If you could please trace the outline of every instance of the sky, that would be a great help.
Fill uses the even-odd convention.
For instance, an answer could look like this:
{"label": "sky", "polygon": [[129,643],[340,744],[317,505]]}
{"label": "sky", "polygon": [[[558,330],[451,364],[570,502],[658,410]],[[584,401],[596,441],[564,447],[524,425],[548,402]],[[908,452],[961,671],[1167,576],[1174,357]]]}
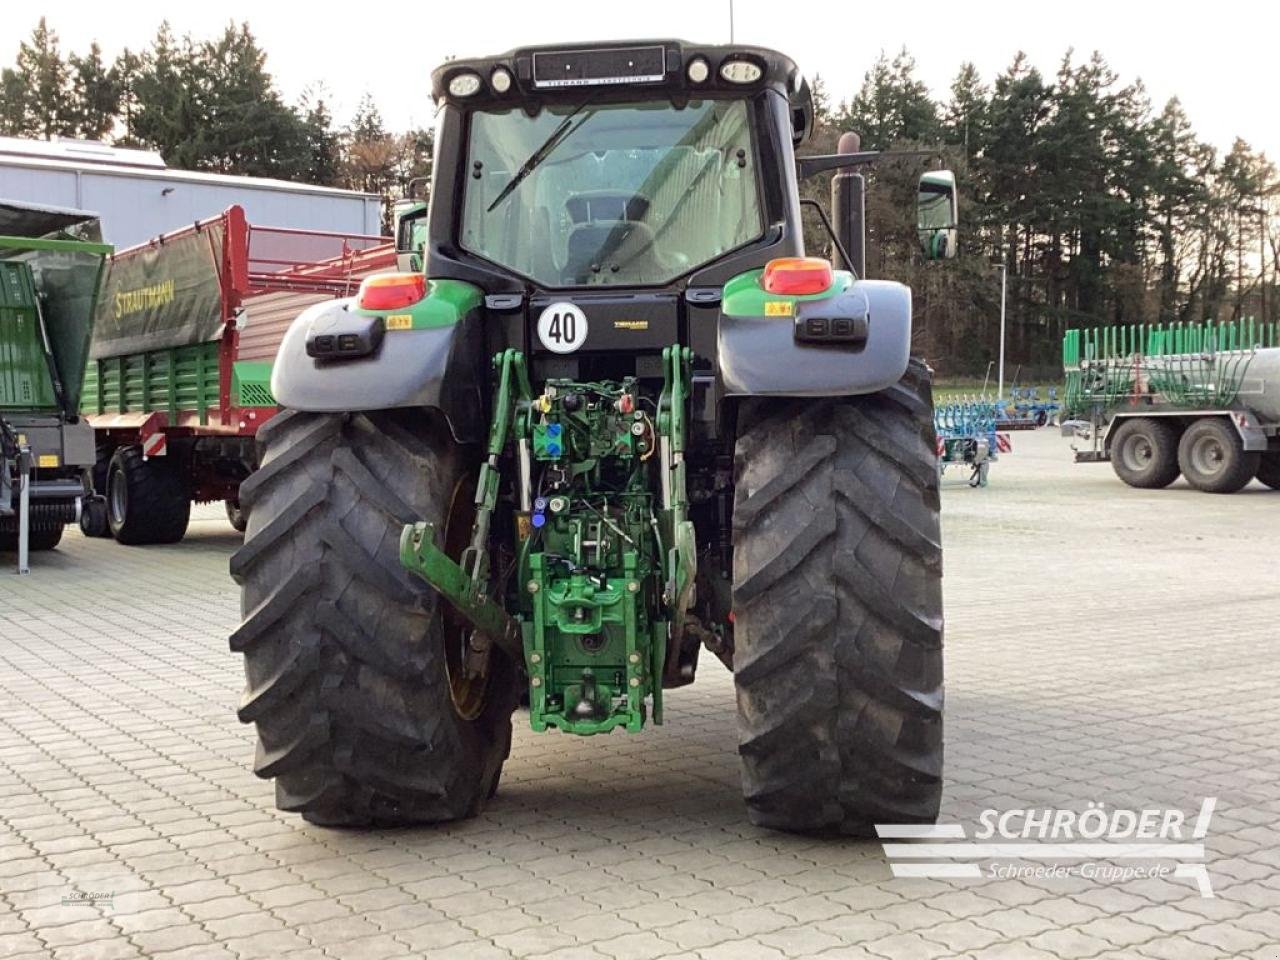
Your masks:
{"label": "sky", "polygon": [[[962,61],[972,60],[988,83],[1021,50],[1050,78],[1069,47],[1080,61],[1099,50],[1125,83],[1141,77],[1157,110],[1171,96],[1179,96],[1199,136],[1225,152],[1237,135],[1280,160],[1280,113],[1274,106],[1276,40],[1280,14],[1273,0],[1221,0],[1209,6],[1139,0],[1077,0],[1071,5],[999,0],[949,4],[920,0],[913,3],[734,0],[734,40],[777,48],[795,59],[808,76],[820,73],[835,101],[854,95],[868,66],[883,49],[891,55],[905,45],[917,60],[919,76],[941,100]],[[698,42],[730,41],[730,0],[644,0],[636,5],[609,0],[474,0],[460,4],[435,2],[365,6],[321,0],[306,4],[236,0],[176,5],[169,0],[131,0],[123,5],[81,0],[22,4],[6,15],[0,58],[11,65],[19,43],[43,13],[61,38],[64,52],[84,50],[95,38],[110,57],[125,47],[144,49],[165,17],[177,33],[212,38],[231,20],[247,20],[268,56],[268,66],[285,98],[294,103],[304,90],[323,86],[338,124],[347,122],[364,92],[372,94],[390,130],[430,125],[434,113],[427,89],[430,70],[448,57],[491,54],[524,45],[562,41],[673,37]]]}

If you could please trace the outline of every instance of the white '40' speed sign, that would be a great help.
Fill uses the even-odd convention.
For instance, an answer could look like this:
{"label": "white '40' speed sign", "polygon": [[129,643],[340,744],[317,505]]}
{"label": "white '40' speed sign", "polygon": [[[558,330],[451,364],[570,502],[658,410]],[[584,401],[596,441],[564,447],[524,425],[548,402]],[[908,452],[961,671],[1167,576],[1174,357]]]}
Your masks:
{"label": "white '40' speed sign", "polygon": [[584,312],[577,306],[568,302],[558,302],[550,305],[543,310],[538,319],[537,332],[541,344],[550,351],[561,354],[571,353],[579,349],[586,340],[588,332],[588,321]]}

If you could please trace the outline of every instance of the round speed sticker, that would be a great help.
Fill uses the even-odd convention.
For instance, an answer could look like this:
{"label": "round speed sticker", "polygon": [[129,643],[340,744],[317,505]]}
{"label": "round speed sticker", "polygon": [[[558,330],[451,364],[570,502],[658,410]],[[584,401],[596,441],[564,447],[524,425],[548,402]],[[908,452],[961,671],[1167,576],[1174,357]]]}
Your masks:
{"label": "round speed sticker", "polygon": [[541,344],[550,351],[561,354],[571,353],[579,349],[586,340],[588,332],[588,321],[584,312],[577,306],[568,302],[556,302],[545,308],[539,316],[537,331]]}

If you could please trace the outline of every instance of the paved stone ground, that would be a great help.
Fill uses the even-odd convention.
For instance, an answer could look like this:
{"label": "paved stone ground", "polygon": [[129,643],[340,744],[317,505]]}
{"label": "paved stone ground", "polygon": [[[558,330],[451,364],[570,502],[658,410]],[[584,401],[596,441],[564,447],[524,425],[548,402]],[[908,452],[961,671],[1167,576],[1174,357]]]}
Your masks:
{"label": "paved stone ground", "polygon": [[[1065,440],[1047,432],[1015,436],[1016,453],[994,466],[992,487],[974,491],[952,476],[944,493],[948,608],[948,777],[943,817],[973,833],[982,808],[1175,806],[1193,815],[1206,795],[1219,798],[1205,846],[1216,898],[1202,899],[1191,880],[894,879],[878,844],[785,836],[750,827],[739,802],[731,678],[711,660],[697,686],[670,693],[666,727],[588,740],[519,731],[499,796],[483,817],[445,828],[363,834],[319,829],[274,809],[271,786],[249,773],[254,736],[233,717],[243,678],[225,639],[237,620],[237,595],[225,572],[236,539],[216,508],[203,508],[183,545],[133,549],[71,535],[24,580],[0,571],[0,958],[254,957],[643,958],[682,956],[707,960],[794,957],[1170,958],[1280,956],[1280,582],[1276,575],[1280,496],[1256,487],[1233,497],[1206,497],[1181,486],[1151,494],[1122,487],[1105,466],[1071,466]],[[114,895],[108,904],[74,901],[95,892]]]}

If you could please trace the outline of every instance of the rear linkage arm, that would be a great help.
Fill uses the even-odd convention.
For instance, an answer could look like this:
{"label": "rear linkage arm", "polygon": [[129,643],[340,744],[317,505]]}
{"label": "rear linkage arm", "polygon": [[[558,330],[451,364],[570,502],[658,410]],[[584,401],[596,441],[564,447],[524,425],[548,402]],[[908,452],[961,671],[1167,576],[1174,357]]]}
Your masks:
{"label": "rear linkage arm", "polygon": [[688,502],[685,460],[686,412],[693,353],[689,347],[671,346],[663,350],[664,386],[658,405],[658,426],[661,454],[663,523],[668,539],[667,580],[663,598],[673,615],[671,636],[677,644],[683,636],[687,612],[692,605],[696,571],[696,548],[693,524],[688,518]]}
{"label": "rear linkage arm", "polygon": [[498,461],[506,445],[515,406],[532,404],[532,394],[525,358],[519,351],[508,349],[493,358],[499,377],[487,447],[487,459],[481,466],[475,499],[477,510],[470,544],[456,563],[436,544],[434,525],[423,521],[406,525],[400,537],[400,564],[441,593],[483,636],[495,643],[519,664],[524,658],[519,623],[489,594],[490,572],[488,542],[491,519],[497,505],[500,483]]}

